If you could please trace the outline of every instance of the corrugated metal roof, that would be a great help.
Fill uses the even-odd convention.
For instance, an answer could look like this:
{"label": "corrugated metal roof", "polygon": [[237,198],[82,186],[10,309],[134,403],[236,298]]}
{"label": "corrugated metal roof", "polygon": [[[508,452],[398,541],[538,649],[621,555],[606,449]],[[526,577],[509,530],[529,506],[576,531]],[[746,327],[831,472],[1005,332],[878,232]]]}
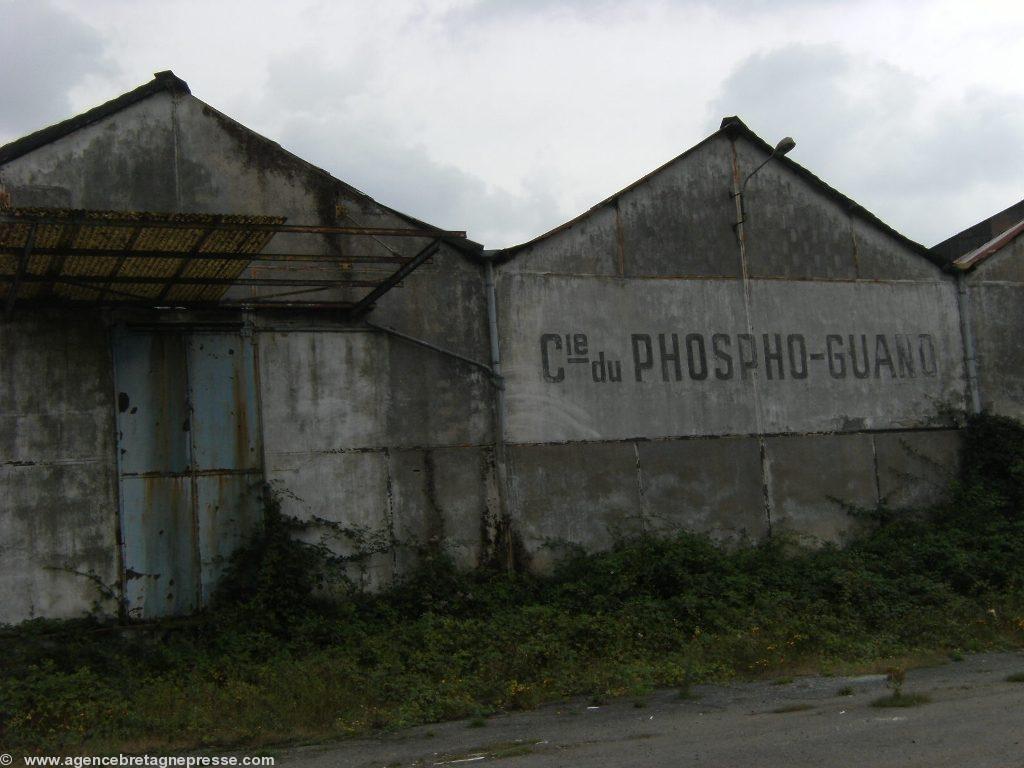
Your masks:
{"label": "corrugated metal roof", "polygon": [[[219,282],[237,279],[249,262],[243,255],[260,253],[275,233],[265,226],[284,224],[285,217],[263,216],[191,214],[27,208],[9,210],[0,222],[0,279],[0,299],[6,296],[19,270],[20,252],[28,248],[28,258],[18,289],[18,301],[30,301],[44,297],[77,301],[113,303],[128,301],[164,300],[169,304],[197,301],[214,302],[224,294],[230,284]],[[241,254],[243,258],[202,258],[206,255]],[[138,283],[128,282],[127,278],[145,278]],[[209,279],[216,281],[201,285],[196,281]],[[153,256],[164,253],[178,258]]]}
{"label": "corrugated metal roof", "polygon": [[[162,213],[38,208],[0,209],[0,303],[9,318],[16,302],[46,305],[71,303],[155,307],[292,306],[334,308],[364,314],[378,299],[431,259],[443,243],[465,243],[465,233],[431,228],[303,225],[285,224],[285,217],[259,215]],[[327,237],[328,252],[266,253],[263,248],[278,234]],[[362,238],[383,248],[373,253],[344,253],[334,236]],[[387,245],[381,238],[412,238],[416,255],[407,255]]]}

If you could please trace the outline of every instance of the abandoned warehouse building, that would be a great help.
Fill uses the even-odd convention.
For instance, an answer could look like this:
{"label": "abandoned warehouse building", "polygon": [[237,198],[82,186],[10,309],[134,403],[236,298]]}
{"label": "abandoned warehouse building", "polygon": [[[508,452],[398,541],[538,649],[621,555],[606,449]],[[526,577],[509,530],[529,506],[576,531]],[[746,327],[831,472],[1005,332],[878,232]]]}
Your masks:
{"label": "abandoned warehouse building", "polygon": [[723,541],[757,541],[782,531],[816,541],[840,541],[855,524],[849,506],[904,508],[936,501],[955,467],[964,414],[984,409],[1019,418],[1023,409],[1024,203],[928,249],[909,240],[761,139],[735,117],[691,149],[567,223],[522,245],[495,251],[389,208],[265,139],[193,96],[185,82],[165,71],[133,92],[0,148],[0,371],[0,623],[88,613],[142,619],[193,612],[207,603],[229,556],[257,527],[268,494],[352,561],[352,576],[377,589],[408,570],[425,547],[443,548],[462,568],[492,562],[543,571],[570,547],[601,549],[634,534],[698,530]]}

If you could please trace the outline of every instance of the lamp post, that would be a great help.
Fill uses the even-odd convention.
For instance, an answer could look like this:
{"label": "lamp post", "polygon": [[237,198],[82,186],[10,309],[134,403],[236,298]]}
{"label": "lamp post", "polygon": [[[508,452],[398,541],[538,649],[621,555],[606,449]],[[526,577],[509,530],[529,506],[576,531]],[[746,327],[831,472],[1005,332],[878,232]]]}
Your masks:
{"label": "lamp post", "polygon": [[781,139],[777,144],[768,158],[759,165],[750,173],[746,177],[740,186],[731,193],[731,197],[737,199],[737,207],[738,219],[733,226],[734,230],[738,230],[745,220],[745,208],[743,198],[746,186],[750,179],[774,158],[783,156],[789,152],[797,145],[793,138],[787,136]]}

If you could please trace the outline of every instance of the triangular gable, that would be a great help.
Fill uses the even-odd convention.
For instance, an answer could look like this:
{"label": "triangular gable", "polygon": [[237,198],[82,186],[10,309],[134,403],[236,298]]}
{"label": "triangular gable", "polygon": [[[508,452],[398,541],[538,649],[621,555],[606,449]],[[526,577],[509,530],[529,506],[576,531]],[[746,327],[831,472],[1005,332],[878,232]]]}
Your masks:
{"label": "triangular gable", "polygon": [[[604,207],[615,204],[620,197],[662,173],[679,162],[687,158],[720,136],[741,136],[767,154],[771,154],[774,148],[749,128],[738,116],[728,116],[723,119],[720,128],[700,142],[592,207],[578,216],[524,243],[499,250],[495,255],[500,259],[506,259],[525,249],[572,227]],[[826,183],[807,169],[786,156],[781,156],[775,160],[791,171],[806,183],[820,192],[852,216],[859,219],[884,235],[892,238],[914,253],[939,266],[945,266],[943,262],[926,247],[908,238],[886,224],[865,208]]]}
{"label": "triangular gable", "polygon": [[[383,204],[358,189],[335,177],[325,170],[293,154],[278,144],[196,98],[186,82],[169,71],[155,73],[152,81],[81,114],[23,137],[0,147],[0,167],[113,116],[145,100],[160,94],[184,95],[198,103],[209,115],[215,115],[222,125],[230,126],[232,133],[245,136],[247,141],[288,160],[290,164],[298,166],[349,196],[360,199],[384,212],[395,216],[416,228],[441,230],[428,223]],[[465,238],[445,239],[456,249],[469,253],[479,252],[481,248],[479,244]]]}

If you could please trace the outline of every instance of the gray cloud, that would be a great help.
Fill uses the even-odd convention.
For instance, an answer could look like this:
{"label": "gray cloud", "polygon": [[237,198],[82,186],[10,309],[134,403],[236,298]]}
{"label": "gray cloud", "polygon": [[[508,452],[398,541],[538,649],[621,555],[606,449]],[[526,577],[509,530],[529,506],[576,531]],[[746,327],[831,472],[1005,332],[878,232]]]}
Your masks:
{"label": "gray cloud", "polygon": [[490,248],[519,243],[559,223],[561,214],[552,194],[539,182],[519,192],[511,191],[448,163],[433,160],[426,146],[407,140],[394,124],[393,117],[376,112],[371,93],[381,86],[361,51],[353,52],[353,67],[330,68],[310,54],[279,59],[272,64],[265,97],[267,106],[285,104],[291,107],[275,138],[288,149],[389,206],[443,228],[467,230],[470,237]]}
{"label": "gray cloud", "polygon": [[104,57],[104,46],[100,33],[57,8],[46,0],[35,2],[0,2],[0,48],[4,53],[6,68],[5,76],[0,81],[0,137],[12,138],[68,117],[71,112],[69,91],[91,74],[109,71],[109,64]]}
{"label": "gray cloud", "polygon": [[961,94],[951,93],[938,84],[886,64],[865,60],[834,46],[792,46],[745,59],[724,82],[719,97],[712,102],[709,127],[723,114],[738,114],[770,143],[787,133],[799,141],[793,158],[909,236],[930,245],[1024,197],[1024,154],[1020,150],[1020,136],[1024,134],[1024,98],[977,87]]}

